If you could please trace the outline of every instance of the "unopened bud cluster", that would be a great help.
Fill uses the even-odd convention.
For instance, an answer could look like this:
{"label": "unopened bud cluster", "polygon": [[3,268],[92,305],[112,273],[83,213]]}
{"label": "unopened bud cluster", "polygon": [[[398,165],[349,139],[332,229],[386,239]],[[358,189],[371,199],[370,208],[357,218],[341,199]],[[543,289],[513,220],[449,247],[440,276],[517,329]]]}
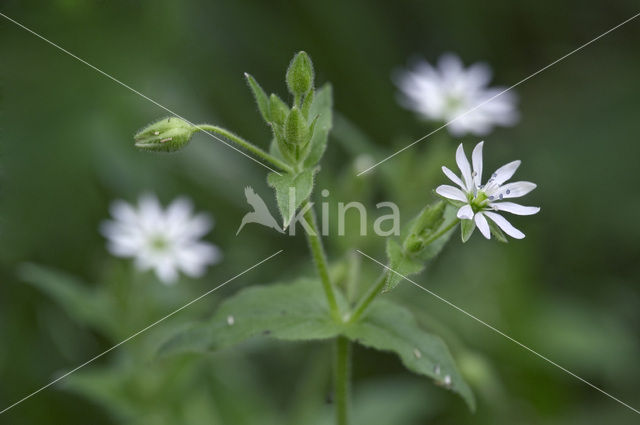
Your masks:
{"label": "unopened bud cluster", "polygon": [[278,151],[287,162],[295,167],[303,161],[308,156],[316,122],[318,117],[309,117],[309,111],[315,94],[314,85],[314,72],[311,60],[305,52],[299,52],[293,58],[286,73],[286,83],[289,91],[293,97],[293,104],[289,106],[275,94],[268,96],[254,78],[248,74],[244,74],[253,93],[262,116],[266,123],[271,126]]}

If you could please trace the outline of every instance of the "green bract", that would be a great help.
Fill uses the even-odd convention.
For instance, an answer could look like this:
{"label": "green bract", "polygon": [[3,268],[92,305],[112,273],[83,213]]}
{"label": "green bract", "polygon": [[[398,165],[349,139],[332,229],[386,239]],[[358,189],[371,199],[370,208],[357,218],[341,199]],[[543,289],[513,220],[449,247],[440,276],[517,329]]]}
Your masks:
{"label": "green bract", "polygon": [[151,124],[139,131],[134,137],[136,147],[145,150],[161,152],[171,152],[179,150],[189,142],[192,136],[198,129],[186,121],[176,117],[171,117],[162,119]]}

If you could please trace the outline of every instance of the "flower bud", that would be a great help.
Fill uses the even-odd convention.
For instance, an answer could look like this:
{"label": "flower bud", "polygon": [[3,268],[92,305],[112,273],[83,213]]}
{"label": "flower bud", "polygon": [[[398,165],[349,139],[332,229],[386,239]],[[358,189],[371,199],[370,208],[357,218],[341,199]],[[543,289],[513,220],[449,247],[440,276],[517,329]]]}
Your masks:
{"label": "flower bud", "polygon": [[141,149],[146,150],[160,152],[171,152],[179,150],[187,144],[197,128],[189,123],[177,117],[169,117],[158,121],[149,125],[141,130],[134,136],[135,142],[135,146]]}
{"label": "flower bud", "polygon": [[298,96],[304,95],[311,90],[313,86],[314,74],[313,66],[311,60],[305,51],[301,51],[295,55],[290,64],[286,74],[286,83],[291,94]]}

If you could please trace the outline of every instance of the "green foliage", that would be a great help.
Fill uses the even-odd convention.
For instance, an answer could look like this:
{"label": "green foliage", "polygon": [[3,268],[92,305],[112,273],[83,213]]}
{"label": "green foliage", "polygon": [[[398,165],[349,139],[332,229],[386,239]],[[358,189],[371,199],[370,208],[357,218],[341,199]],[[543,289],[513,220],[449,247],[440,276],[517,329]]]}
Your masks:
{"label": "green foliage", "polygon": [[385,291],[390,291],[403,279],[401,275],[408,277],[421,272],[425,267],[425,263],[438,255],[450,238],[453,226],[457,223],[454,209],[441,200],[424,208],[411,223],[409,232],[402,244],[392,239],[388,239],[386,249],[389,265],[394,272],[388,270],[385,286]]}
{"label": "green foliage", "polygon": [[192,136],[198,129],[189,123],[177,117],[168,117],[157,121],[140,130],[134,137],[135,141],[135,146],[141,149],[156,152],[173,152],[182,149],[190,140]]}
{"label": "green foliage", "polygon": [[288,227],[295,214],[297,208],[305,202],[311,194],[313,188],[315,169],[308,169],[295,174],[284,173],[280,175],[273,173],[269,174],[267,180],[269,185],[275,189],[277,204],[283,220],[283,228]]}
{"label": "green foliage", "polygon": [[461,220],[461,236],[462,242],[467,242],[473,233],[476,227],[474,220],[464,219],[465,220]]}
{"label": "green foliage", "polygon": [[266,123],[271,123],[270,105],[270,101],[266,94],[254,77],[247,73],[244,73],[245,77],[250,88],[253,94],[260,113]]}
{"label": "green foliage", "polygon": [[333,98],[331,85],[327,83],[317,90],[309,109],[308,117],[317,117],[317,121],[314,128],[310,143],[309,153],[304,162],[304,168],[312,167],[319,163],[326,149],[328,139],[332,126],[332,120]]}
{"label": "green foliage", "polygon": [[456,369],[452,357],[441,339],[420,329],[410,311],[387,300],[374,300],[368,315],[361,320],[353,323],[339,323],[332,319],[319,280],[303,279],[290,284],[277,284],[261,287],[247,288],[222,303],[210,319],[187,330],[179,333],[164,346],[161,352],[165,355],[187,352],[199,352],[220,350],[259,335],[290,341],[303,341],[334,338],[338,336],[344,336],[357,343],[379,350],[392,352],[398,355],[405,367],[418,374],[429,377],[462,396],[470,407],[474,407],[474,400],[470,390]]}

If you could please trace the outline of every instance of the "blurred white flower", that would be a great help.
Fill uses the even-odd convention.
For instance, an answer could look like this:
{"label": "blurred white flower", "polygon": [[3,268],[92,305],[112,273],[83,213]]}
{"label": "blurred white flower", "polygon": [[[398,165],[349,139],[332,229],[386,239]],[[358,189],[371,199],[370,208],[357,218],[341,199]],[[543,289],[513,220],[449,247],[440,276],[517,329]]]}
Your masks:
{"label": "blurred white flower", "polygon": [[193,207],[191,202],[184,198],[177,198],[164,211],[154,195],[144,195],[139,198],[137,206],[119,200],[112,203],[110,210],[113,220],[102,222],[101,231],[108,240],[107,247],[114,256],[134,258],[136,267],[140,270],[154,270],[158,278],[165,284],[175,283],[180,271],[191,277],[203,276],[207,266],[218,262],[221,257],[219,249],[214,245],[199,240],[212,228],[212,220],[205,214],[193,215]]}
{"label": "blurred white flower", "polygon": [[510,202],[500,202],[504,199],[522,197],[537,187],[534,183],[522,181],[503,184],[513,176],[520,164],[519,160],[511,162],[501,167],[493,173],[485,185],[481,185],[483,162],[482,155],[483,141],[476,145],[472,153],[472,170],[461,143],[458,148],[456,154],[456,162],[462,174],[461,178],[446,167],[442,167],[444,174],[460,188],[449,185],[441,185],[436,189],[436,193],[455,202],[460,207],[457,213],[458,218],[465,220],[473,220],[485,238],[490,239],[491,235],[490,226],[486,218],[488,218],[507,234],[521,240],[525,235],[509,223],[507,219],[492,211],[504,211],[519,215],[531,215],[536,213],[541,209],[537,207],[525,206]]}
{"label": "blurred white flower", "polygon": [[[452,135],[461,136],[470,133],[476,135],[487,135],[495,125],[510,126],[516,123],[519,115],[515,105],[516,97],[511,91],[491,99],[505,89],[501,87],[488,87],[491,77],[491,69],[486,63],[476,63],[465,69],[459,57],[453,54],[444,54],[439,60],[436,68],[422,59],[410,70],[402,70],[394,75],[394,81],[401,91],[400,102],[402,106],[414,111],[427,120],[446,123],[451,122],[447,127]],[[480,104],[484,104],[476,109],[471,110]]]}

